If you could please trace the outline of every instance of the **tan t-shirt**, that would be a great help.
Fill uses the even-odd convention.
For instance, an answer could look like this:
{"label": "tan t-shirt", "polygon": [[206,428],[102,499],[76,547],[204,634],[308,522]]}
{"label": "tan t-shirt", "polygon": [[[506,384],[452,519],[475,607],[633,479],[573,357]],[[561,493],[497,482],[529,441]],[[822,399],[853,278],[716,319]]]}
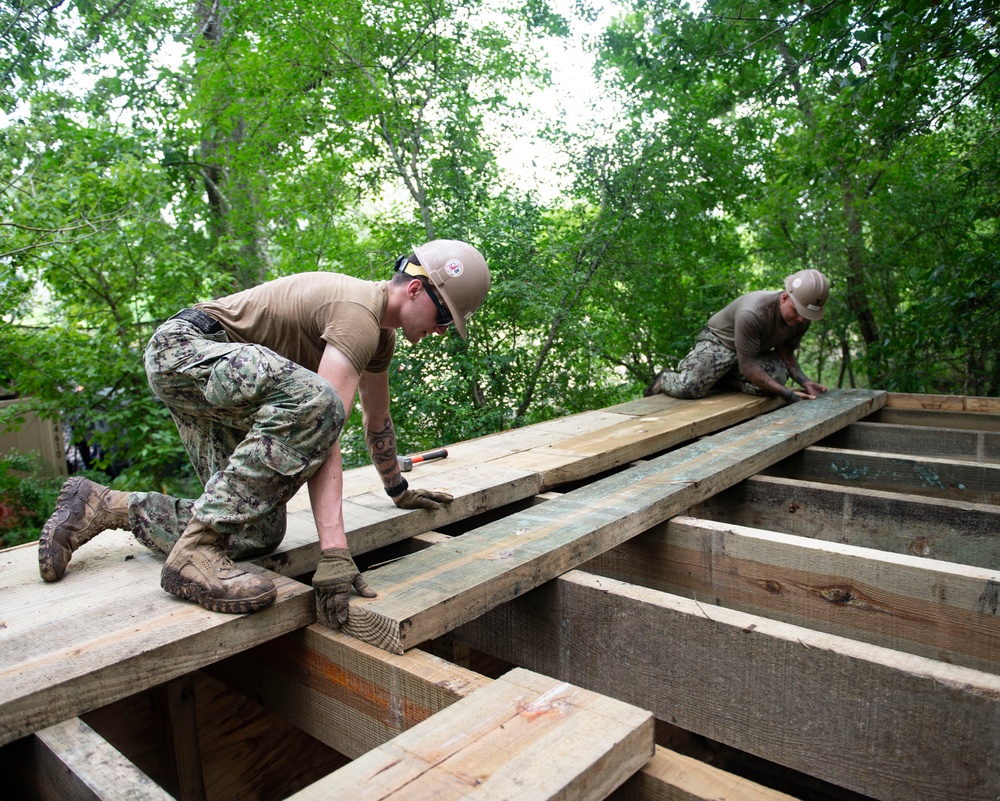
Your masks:
{"label": "tan t-shirt", "polygon": [[372,282],[334,273],[308,272],[276,279],[238,293],[195,305],[221,323],[231,341],[262,345],[310,370],[316,371],[327,342],[336,347],[350,360],[358,372],[385,372],[390,365],[395,347],[395,329],[381,329],[379,323],[388,301],[388,281]]}
{"label": "tan t-shirt", "polygon": [[802,337],[809,328],[809,321],[793,326],[787,325],[779,312],[781,291],[754,291],[739,297],[709,319],[708,327],[720,340],[723,344],[741,356],[758,357],[779,345],[786,344],[793,350],[798,348]]}

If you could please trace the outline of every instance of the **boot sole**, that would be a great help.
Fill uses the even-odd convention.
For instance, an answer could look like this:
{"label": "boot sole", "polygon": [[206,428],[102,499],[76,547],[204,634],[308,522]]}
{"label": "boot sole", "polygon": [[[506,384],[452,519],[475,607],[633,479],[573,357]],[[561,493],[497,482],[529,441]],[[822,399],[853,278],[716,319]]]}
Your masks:
{"label": "boot sole", "polygon": [[69,557],[63,561],[61,553],[63,547],[55,542],[56,531],[73,514],[80,514],[79,510],[73,508],[75,504],[83,504],[82,500],[79,496],[86,482],[80,477],[71,477],[64,484],[57,499],[55,509],[42,528],[38,543],[38,557],[41,577],[47,582],[55,582],[62,578],[72,556],[72,550]]}
{"label": "boot sole", "polygon": [[227,599],[211,597],[206,591],[186,580],[176,572],[165,567],[161,574],[161,587],[167,592],[177,597],[197,603],[204,608],[210,611],[231,614],[243,614],[255,612],[269,605],[275,601],[277,594],[277,589],[273,588],[253,598]]}

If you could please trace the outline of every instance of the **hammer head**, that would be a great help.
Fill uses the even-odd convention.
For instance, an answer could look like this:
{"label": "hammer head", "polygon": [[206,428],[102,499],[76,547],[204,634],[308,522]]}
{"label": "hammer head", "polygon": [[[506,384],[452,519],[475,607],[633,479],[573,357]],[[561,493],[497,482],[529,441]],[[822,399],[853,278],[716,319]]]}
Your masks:
{"label": "hammer head", "polygon": [[397,462],[400,468],[401,472],[408,472],[412,471],[413,462],[411,457],[407,457],[397,456]]}

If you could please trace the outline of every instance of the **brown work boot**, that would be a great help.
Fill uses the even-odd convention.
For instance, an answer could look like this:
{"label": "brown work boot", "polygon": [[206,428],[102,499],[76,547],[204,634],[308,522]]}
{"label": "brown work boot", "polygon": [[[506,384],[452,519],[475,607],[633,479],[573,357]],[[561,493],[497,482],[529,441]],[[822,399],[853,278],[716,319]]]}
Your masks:
{"label": "brown work boot", "polygon": [[227,537],[213,530],[201,521],[192,518],[191,522],[173,547],[161,572],[161,587],[168,592],[182,598],[194,601],[210,611],[237,614],[254,612],[272,603],[276,599],[277,591],[272,581],[266,577],[242,570],[225,554]]}
{"label": "brown work boot", "polygon": [[42,578],[49,582],[57,581],[63,576],[74,551],[103,531],[110,529],[130,530],[128,518],[128,493],[109,489],[81,476],[73,476],[65,482],[58,497],[55,510],[43,527],[38,544],[39,567]]}

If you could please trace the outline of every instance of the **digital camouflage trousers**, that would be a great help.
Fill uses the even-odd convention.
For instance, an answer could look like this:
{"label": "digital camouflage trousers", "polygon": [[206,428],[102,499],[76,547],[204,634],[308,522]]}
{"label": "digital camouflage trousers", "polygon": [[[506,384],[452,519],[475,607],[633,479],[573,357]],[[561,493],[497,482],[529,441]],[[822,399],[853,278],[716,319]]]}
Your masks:
{"label": "digital camouflage trousers", "polygon": [[[714,333],[705,327],[698,335],[694,347],[672,372],[669,368],[657,379],[657,391],[677,398],[694,399],[703,397],[713,388],[738,390],[751,395],[769,395],[766,391],[755,385],[739,371],[737,353],[724,345]],[[764,371],[782,386],[786,384],[788,377],[787,367],[773,350],[758,357],[758,361]]]}
{"label": "digital camouflage trousers", "polygon": [[194,469],[205,487],[198,499],[177,499],[158,492],[134,492],[129,495],[129,523],[136,538],[155,552],[168,553],[193,516],[230,539],[227,552],[233,559],[246,559],[273,550],[285,534],[285,504],[322,465],[345,424],[344,406],[332,385],[323,378],[261,346],[229,342],[225,333],[206,334],[185,320],[171,319],[159,327],[145,349],[145,366],[151,390],[169,409]]}

